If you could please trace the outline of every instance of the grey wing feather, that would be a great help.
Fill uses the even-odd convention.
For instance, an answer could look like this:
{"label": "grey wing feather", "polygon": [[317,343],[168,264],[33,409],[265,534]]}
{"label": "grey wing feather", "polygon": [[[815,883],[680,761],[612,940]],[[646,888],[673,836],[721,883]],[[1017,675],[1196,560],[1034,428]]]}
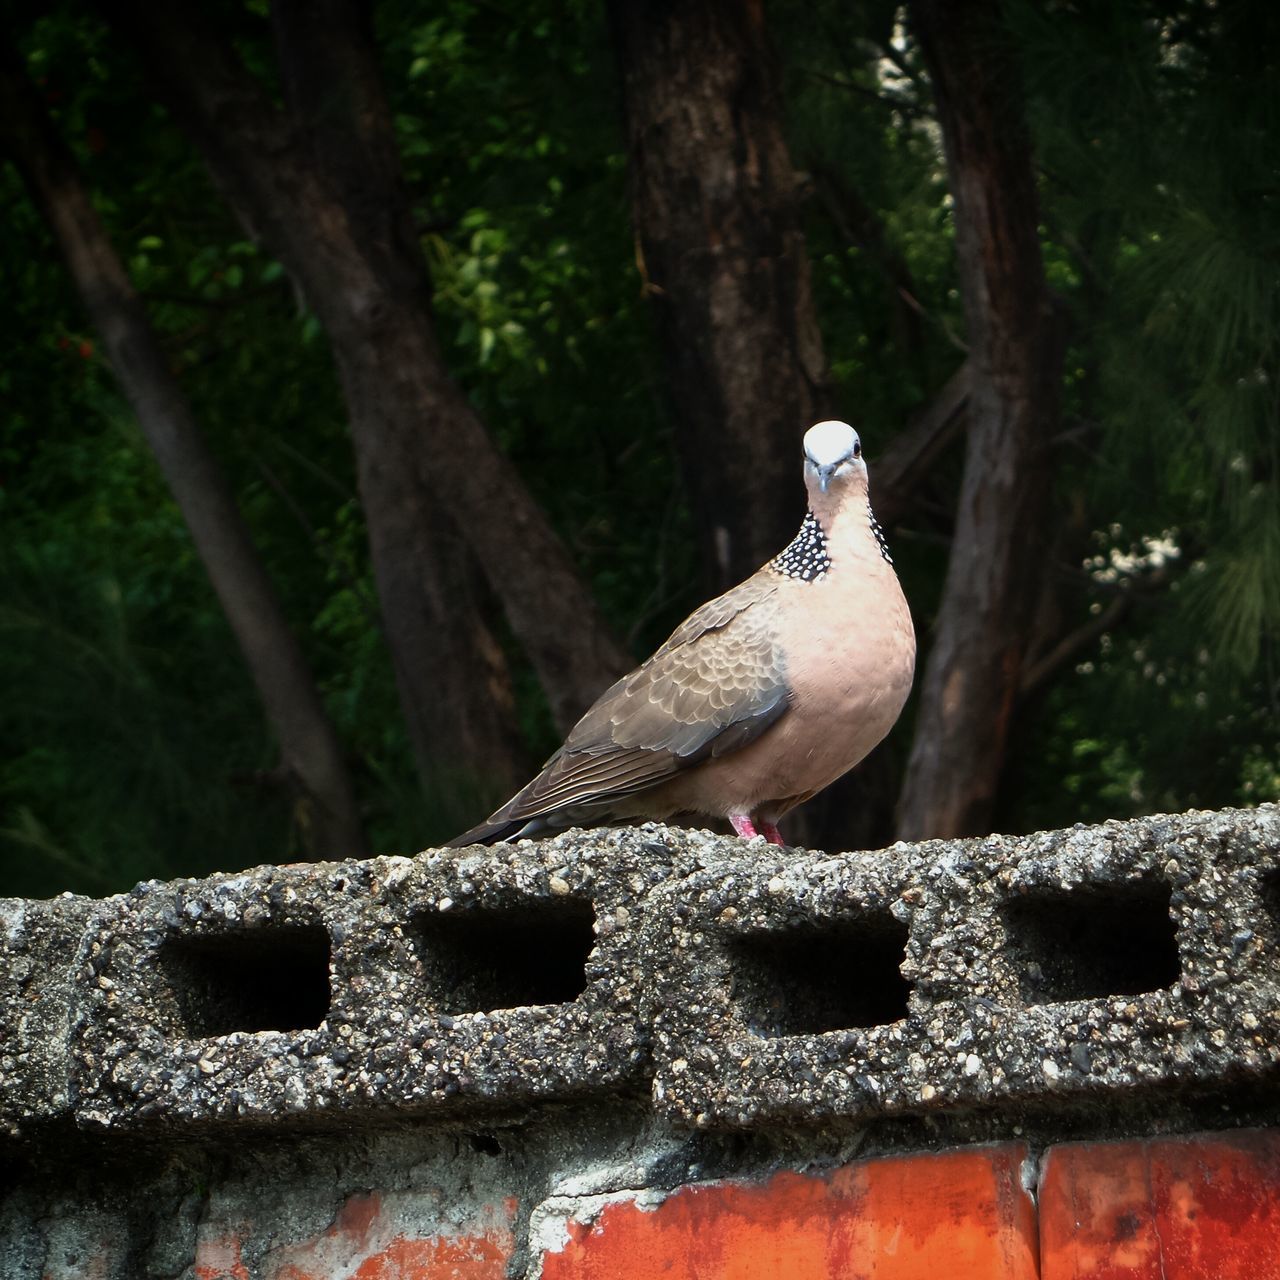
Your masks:
{"label": "grey wing feather", "polygon": [[771,597],[779,585],[772,575],[760,574],[694,611],[644,665],[614,684],[584,715],[537,777],[483,824],[454,843],[497,836],[482,834],[564,810],[597,807],[606,813],[609,801],[650,789],[710,755],[718,757],[743,748],[785,713],[790,695],[784,659],[774,635]]}

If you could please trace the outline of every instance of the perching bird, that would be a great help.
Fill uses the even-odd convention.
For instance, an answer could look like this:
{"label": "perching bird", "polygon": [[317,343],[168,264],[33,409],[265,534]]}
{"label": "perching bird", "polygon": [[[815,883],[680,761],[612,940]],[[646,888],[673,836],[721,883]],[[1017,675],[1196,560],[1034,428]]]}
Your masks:
{"label": "perching bird", "polygon": [[849,771],[881,741],[897,719],[911,689],[916,643],[910,613],[868,499],[868,475],[858,435],[846,422],[826,421],[813,426],[804,436],[804,471],[809,507],[798,534],[782,552],[740,585],[694,611],[644,664],[609,688],[580,720],[537,776],[483,823],[450,842],[453,848],[621,819],[664,819],[681,812],[727,818],[739,836],[782,844],[777,819]]}

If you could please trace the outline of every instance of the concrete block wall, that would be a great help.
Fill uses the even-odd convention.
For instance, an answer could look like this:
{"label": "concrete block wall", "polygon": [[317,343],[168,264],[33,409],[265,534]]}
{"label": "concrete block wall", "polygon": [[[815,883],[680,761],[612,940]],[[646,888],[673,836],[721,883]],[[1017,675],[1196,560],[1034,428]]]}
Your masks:
{"label": "concrete block wall", "polygon": [[1253,1241],[1251,1275],[1280,1274],[1280,1105],[1280,809],[1162,817],[1023,837],[928,843],[832,856],[650,825],[477,850],[274,868],[145,886],[111,899],[0,903],[0,1278],[521,1276],[1152,1276],[1244,1274],[1238,1241]]}

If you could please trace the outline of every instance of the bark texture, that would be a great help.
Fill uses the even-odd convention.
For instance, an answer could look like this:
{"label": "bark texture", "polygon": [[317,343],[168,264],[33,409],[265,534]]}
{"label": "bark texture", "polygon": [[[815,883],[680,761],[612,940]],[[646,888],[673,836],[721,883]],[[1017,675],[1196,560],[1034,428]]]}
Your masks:
{"label": "bark texture", "polygon": [[433,769],[483,761],[491,779],[511,778],[520,769],[499,650],[474,607],[454,531],[470,548],[539,675],[559,724],[567,725],[630,661],[612,637],[566,549],[445,368],[434,327],[429,276],[414,233],[370,36],[360,6],[335,3],[281,4],[275,14],[289,114],[276,110],[233,55],[190,10],[105,0],[102,9],[145,59],[166,101],[204,156],[219,186],[246,226],[286,265],[331,338],[348,405],[381,600],[408,715],[419,718],[415,738],[430,754]]}
{"label": "bark texture", "polygon": [[797,186],[781,124],[780,80],[759,0],[610,0],[609,10],[623,86],[634,218],[644,285],[656,314],[667,378],[704,565],[712,566],[713,589],[724,589],[755,570],[791,538],[804,506],[797,475],[802,433],[827,413],[824,354],[812,304],[809,266],[799,216]]}
{"label": "bark texture", "polygon": [[379,517],[368,521],[385,629],[400,641],[390,645],[400,698],[421,772],[438,796],[461,763],[501,790],[521,782],[525,767],[515,723],[514,698],[506,660],[487,623],[477,595],[477,567],[454,518],[433,498],[419,461],[415,430],[406,431],[403,410],[421,390],[396,381],[397,360],[412,360],[417,352],[401,350],[402,334],[432,309],[430,283],[421,261],[389,112],[374,58],[370,8],[336,0],[279,0],[271,7],[278,61],[295,149],[332,191],[391,311],[375,351],[360,324],[349,325],[350,339],[333,345],[352,419],[360,490],[379,505]]}
{"label": "bark texture", "polygon": [[1015,64],[996,0],[916,0],[909,11],[933,82],[955,209],[957,256],[970,345],[966,457],[948,572],[921,688],[916,732],[899,809],[899,835],[904,838],[941,837],[987,831],[1002,767],[1043,566],[1049,485],[1048,448],[1058,414],[1063,332],[1044,275],[1037,233],[1038,215],[1032,159]]}
{"label": "bark texture", "polygon": [[284,771],[297,798],[297,816],[309,851],[317,857],[348,858],[367,851],[341,748],[305,660],[219,466],[210,451],[140,301],[79,178],[72,156],[57,136],[31,88],[8,58],[0,69],[0,115],[5,121],[2,133],[52,231],[122,387],[183,516],[252,677],[282,753]]}

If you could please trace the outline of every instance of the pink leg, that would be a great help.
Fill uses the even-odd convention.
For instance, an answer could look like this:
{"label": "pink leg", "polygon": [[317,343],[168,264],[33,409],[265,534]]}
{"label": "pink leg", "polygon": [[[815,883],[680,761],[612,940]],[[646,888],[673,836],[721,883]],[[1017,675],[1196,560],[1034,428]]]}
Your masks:
{"label": "pink leg", "polygon": [[729,819],[737,835],[745,839],[754,838],[758,833],[750,817],[746,815],[738,815],[730,814]]}
{"label": "pink leg", "polygon": [[760,832],[770,844],[785,846],[786,842],[776,824],[770,821],[761,819],[758,824]]}

